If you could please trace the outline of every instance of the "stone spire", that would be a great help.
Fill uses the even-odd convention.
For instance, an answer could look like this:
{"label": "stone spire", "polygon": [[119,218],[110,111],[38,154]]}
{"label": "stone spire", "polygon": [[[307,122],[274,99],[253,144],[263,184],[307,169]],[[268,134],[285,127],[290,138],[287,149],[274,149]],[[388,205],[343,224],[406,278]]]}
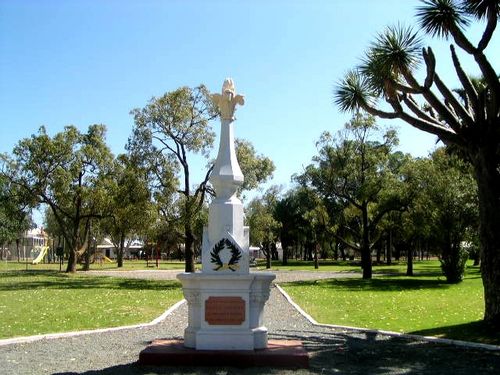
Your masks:
{"label": "stone spire", "polygon": [[220,112],[221,128],[218,155],[210,179],[217,197],[211,202],[209,209],[209,222],[203,233],[202,256],[202,273],[226,273],[247,274],[249,270],[248,250],[249,246],[249,228],[244,226],[244,217],[243,206],[236,193],[244,180],[235,152],[233,123],[236,104],[244,105],[244,96],[236,94],[234,83],[231,78],[227,78],[222,87],[222,94],[212,94],[213,103],[217,105]]}
{"label": "stone spire", "polygon": [[219,108],[221,119],[221,130],[220,141],[217,159],[213,170],[211,174],[210,180],[216,192],[217,199],[230,199],[236,192],[238,188],[243,182],[244,178],[236,157],[234,142],[234,131],[232,123],[235,119],[234,115],[236,104],[244,105],[244,96],[236,94],[234,83],[231,78],[226,78],[222,87],[222,94],[213,94],[212,99],[215,105]]}

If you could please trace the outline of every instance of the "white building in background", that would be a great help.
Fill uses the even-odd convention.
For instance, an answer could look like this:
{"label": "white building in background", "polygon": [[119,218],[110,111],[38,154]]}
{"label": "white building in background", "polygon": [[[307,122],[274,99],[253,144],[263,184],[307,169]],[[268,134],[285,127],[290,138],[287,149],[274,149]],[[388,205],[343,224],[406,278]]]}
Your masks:
{"label": "white building in background", "polygon": [[[124,247],[124,251],[123,258],[127,259],[140,257],[140,251],[142,251],[145,245],[140,241],[135,240],[131,241],[126,239]],[[105,237],[97,246],[97,251],[103,255],[111,259],[116,259],[118,250],[110,238]]]}
{"label": "white building in background", "polygon": [[36,247],[37,248],[46,246],[50,246],[49,235],[44,231],[43,227],[36,227],[38,228],[31,229],[23,233],[23,235],[18,242],[14,241],[8,245],[6,249],[4,249],[4,255],[8,260],[15,259],[29,259],[33,258],[35,254],[38,254],[38,251],[33,249]]}

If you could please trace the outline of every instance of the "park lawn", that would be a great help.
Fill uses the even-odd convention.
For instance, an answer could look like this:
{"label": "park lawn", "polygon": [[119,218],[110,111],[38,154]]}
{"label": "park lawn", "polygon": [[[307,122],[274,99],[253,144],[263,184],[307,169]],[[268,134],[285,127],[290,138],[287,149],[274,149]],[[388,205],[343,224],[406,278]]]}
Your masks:
{"label": "park lawn", "polygon": [[398,276],[376,276],[370,280],[364,280],[360,278],[343,278],[283,284],[284,288],[294,301],[316,320],[321,323],[392,331],[487,343],[500,344],[500,335],[491,332],[481,321],[484,311],[483,288],[478,267],[470,267],[463,282],[452,285],[446,283],[444,278],[433,271],[434,267],[429,264],[427,272],[421,272],[414,277]]}
{"label": "park lawn", "polygon": [[[316,270],[314,267],[314,261],[308,261],[289,259],[287,265],[283,266],[281,261],[277,261],[273,260],[271,263],[271,269],[268,269],[268,271],[319,271],[342,272],[352,272],[359,271],[360,267],[347,261],[345,262],[340,261],[324,260],[319,260],[319,268]],[[265,259],[258,259],[256,268],[260,270],[265,270],[266,263]]]}
{"label": "park lawn", "polygon": [[[116,262],[104,262],[100,264],[96,262],[90,265],[90,270],[107,270],[105,271],[114,270],[122,271],[145,270],[147,269],[152,270],[183,270],[185,266],[184,261],[166,261],[160,260],[158,269],[154,260],[148,263],[144,260],[124,260],[123,267],[118,268]],[[7,271],[24,270],[33,271],[48,270],[59,271],[59,263],[47,263],[33,264],[30,262],[25,262],[23,261],[19,262],[10,260],[12,261],[0,261],[0,271]],[[65,262],[62,266],[62,271],[66,270],[67,263]],[[78,269],[82,270],[82,265],[78,265]]]}
{"label": "park lawn", "polygon": [[31,335],[120,326],[150,322],[183,297],[180,285],[177,281],[128,279],[109,277],[93,277],[67,274],[51,271],[33,271],[0,272],[0,338]]}
{"label": "park lawn", "polygon": [[[350,261],[319,260],[319,269],[314,269],[314,261],[295,260],[288,260],[288,264],[283,266],[281,261],[272,261],[270,271],[317,271],[340,272],[357,272],[361,273],[360,260]],[[383,264],[373,265],[373,274],[405,274],[407,265],[405,261],[394,261],[391,265]],[[441,274],[439,260],[435,259],[430,260],[414,261],[413,267],[415,272],[437,273]],[[260,270],[265,270],[265,260],[259,259],[257,261],[257,268]]]}

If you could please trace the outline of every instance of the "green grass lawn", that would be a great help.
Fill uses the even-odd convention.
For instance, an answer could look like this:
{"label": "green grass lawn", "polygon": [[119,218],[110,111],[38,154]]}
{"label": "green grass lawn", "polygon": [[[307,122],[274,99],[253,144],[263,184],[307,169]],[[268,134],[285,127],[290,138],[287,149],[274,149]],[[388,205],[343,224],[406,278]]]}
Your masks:
{"label": "green grass lawn", "polygon": [[179,282],[173,281],[160,281],[72,275],[51,271],[5,272],[0,272],[0,338],[31,335],[118,326],[150,322],[183,297]]}
{"label": "green grass lawn", "polygon": [[[124,260],[123,267],[118,268],[116,262],[111,263],[105,262],[101,264],[97,263],[97,262],[90,265],[90,270],[115,270],[126,271],[152,269],[169,270],[175,269],[178,270],[183,270],[185,266],[184,261],[164,261],[160,260],[158,269],[156,265],[155,261],[150,261],[149,264],[144,260]],[[31,271],[48,270],[59,271],[59,263],[42,263],[34,265],[30,262],[4,261],[0,261],[0,271],[5,271],[26,270]],[[66,270],[67,263],[65,262],[62,266],[62,271]],[[78,270],[82,270],[82,265],[78,265]]]}
{"label": "green grass lawn", "polygon": [[385,330],[489,343],[500,344],[500,336],[490,331],[480,322],[484,312],[483,289],[478,267],[470,267],[463,282],[453,285],[446,284],[445,279],[440,272],[438,262],[424,262],[416,265],[417,276],[411,277],[392,275],[377,276],[371,280],[356,278],[333,279],[318,281],[289,283],[282,286],[297,303],[317,321],[323,323]]}
{"label": "green grass lawn", "polygon": [[[315,270],[313,261],[289,260],[287,265],[283,266],[281,261],[272,261],[271,267],[270,271],[318,271],[341,272],[361,272],[360,261],[359,259],[352,261],[344,261],[322,260],[319,261],[319,268]],[[385,264],[373,265],[373,274],[406,274],[407,263],[402,261],[398,262],[395,261],[390,265]],[[414,261],[414,270],[417,272],[436,272],[441,273],[439,267],[439,261],[435,259],[434,260]],[[259,259],[257,262],[257,269],[261,270],[265,270],[265,260]]]}
{"label": "green grass lawn", "polygon": [[[309,261],[295,260],[291,259],[293,260],[288,260],[288,264],[285,266],[283,266],[281,261],[272,261],[270,271],[314,271],[314,261]],[[359,271],[360,267],[349,262],[336,261],[328,260],[321,260],[319,263],[319,269],[316,271],[331,271],[342,272]],[[266,261],[262,259],[257,259],[257,269],[261,270],[265,270]]]}

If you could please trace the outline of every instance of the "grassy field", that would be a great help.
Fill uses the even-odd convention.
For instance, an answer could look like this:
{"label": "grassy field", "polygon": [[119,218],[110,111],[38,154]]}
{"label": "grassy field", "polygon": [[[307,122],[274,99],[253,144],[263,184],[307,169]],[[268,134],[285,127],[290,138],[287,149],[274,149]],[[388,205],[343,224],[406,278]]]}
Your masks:
{"label": "grassy field", "polygon": [[[314,271],[314,261],[288,260],[288,264],[285,266],[283,266],[281,261],[272,261],[270,271]],[[319,267],[318,271],[334,271],[338,272],[349,271],[359,271],[360,267],[352,264],[348,262],[325,260],[321,260],[319,263]],[[265,270],[266,261],[262,259],[257,259],[257,269],[261,270]]]}
{"label": "grassy field", "polygon": [[173,304],[183,298],[179,283],[172,281],[158,281],[72,275],[51,271],[34,271],[16,272],[0,272],[0,338],[31,335],[118,326],[149,322],[160,315]]}
{"label": "grassy field", "polygon": [[[90,270],[115,270],[126,271],[152,269],[169,270],[175,269],[183,270],[185,262],[181,261],[160,261],[157,269],[155,261],[150,261],[149,264],[144,260],[125,260],[122,268],[118,268],[116,262],[109,263],[104,261],[102,264],[94,263],[90,265]],[[0,271],[11,271],[22,270],[35,271],[46,270],[59,271],[59,263],[42,263],[34,265],[30,262],[4,261],[0,261]],[[62,270],[65,271],[67,263],[63,263]],[[78,265],[77,269],[81,271],[82,265]]]}
{"label": "grassy field", "polygon": [[[319,261],[319,268],[315,270],[313,261],[289,260],[287,265],[283,266],[280,261],[272,261],[272,263],[270,271],[319,271],[340,272],[361,272],[360,261],[359,259],[355,261],[344,261],[322,260]],[[395,261],[390,265],[385,264],[373,265],[373,274],[406,274],[406,262],[397,262]],[[414,270],[418,272],[436,272],[436,267],[439,268],[439,260],[426,260],[424,261],[414,261]],[[257,262],[257,268],[260,270],[265,270],[265,260],[259,259]],[[438,268],[437,272],[440,272]]]}
{"label": "grassy field", "polygon": [[[438,261],[414,262],[415,277],[405,277],[406,263],[374,266],[375,279],[344,278],[283,284],[285,289],[300,306],[318,321],[324,323],[371,328],[489,343],[500,344],[500,335],[492,333],[480,321],[483,314],[483,289],[478,267],[469,267],[465,279],[461,284],[448,285],[441,273]],[[180,284],[173,281],[157,281],[74,275],[57,272],[59,265],[29,265],[25,272],[25,264],[14,262],[0,262],[0,338],[135,324],[150,321],[182,298]],[[318,271],[360,272],[359,266],[347,263],[324,262]],[[273,265],[274,270],[314,270],[312,262],[291,261],[285,268],[276,261]],[[124,270],[147,269],[145,261],[125,261]],[[183,269],[183,262],[162,262],[160,269]],[[101,269],[115,270],[117,264],[105,264]]]}
{"label": "grassy field", "polygon": [[393,273],[393,275],[376,276],[373,280],[365,280],[356,278],[334,279],[319,281],[290,283],[283,285],[285,289],[299,305],[319,322],[323,323],[385,330],[489,343],[500,344],[500,337],[487,329],[480,321],[484,312],[483,289],[478,267],[469,267],[464,282],[453,285],[447,284],[439,269],[439,262],[420,262],[415,265],[417,277],[397,276],[398,266],[391,270],[387,268],[385,273]]}

